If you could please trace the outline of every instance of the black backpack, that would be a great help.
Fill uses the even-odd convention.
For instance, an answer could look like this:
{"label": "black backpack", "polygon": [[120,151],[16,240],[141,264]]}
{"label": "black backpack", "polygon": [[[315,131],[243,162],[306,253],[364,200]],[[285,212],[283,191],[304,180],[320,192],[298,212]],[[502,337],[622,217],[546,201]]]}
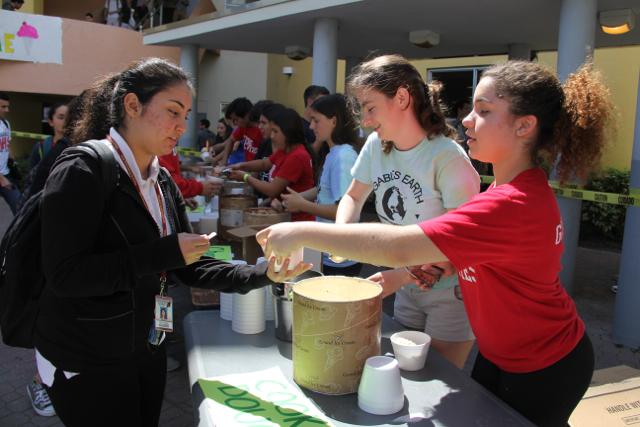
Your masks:
{"label": "black backpack", "polygon": [[[41,239],[41,200],[44,189],[29,197],[13,219],[0,243],[0,328],[3,342],[7,345],[17,347],[34,348],[33,338],[39,303],[39,298],[45,286],[45,279],[42,266]],[[117,185],[119,169],[112,151],[106,144],[95,141],[89,141],[64,150],[57,160],[52,170],[62,161],[71,157],[84,156],[88,155],[100,161],[103,184],[108,189],[106,193],[108,199]]]}

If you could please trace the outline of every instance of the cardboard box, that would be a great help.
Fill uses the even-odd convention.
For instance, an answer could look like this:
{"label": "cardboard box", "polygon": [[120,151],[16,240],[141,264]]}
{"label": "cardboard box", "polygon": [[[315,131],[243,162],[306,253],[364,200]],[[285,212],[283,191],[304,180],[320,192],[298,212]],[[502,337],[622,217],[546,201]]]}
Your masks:
{"label": "cardboard box", "polygon": [[[267,224],[265,225],[258,225],[244,226],[228,230],[228,233],[241,240],[241,250],[238,258],[244,260],[249,264],[255,264],[257,259],[264,256],[262,249],[256,240],[255,235],[261,230],[273,224]],[[305,247],[303,258],[304,262],[313,264],[312,270],[322,273],[322,257],[320,252]]]}
{"label": "cardboard box", "polygon": [[264,256],[262,249],[256,240],[255,235],[261,230],[269,226],[270,225],[254,225],[250,226],[244,226],[228,230],[229,234],[241,240],[241,254],[236,254],[236,258],[244,260],[249,264],[255,264],[257,259],[258,258]]}
{"label": "cardboard box", "polygon": [[597,427],[640,426],[640,370],[633,369],[627,366],[619,366],[611,368],[595,371],[591,386],[587,391],[585,395],[570,417],[569,424],[573,427]]}

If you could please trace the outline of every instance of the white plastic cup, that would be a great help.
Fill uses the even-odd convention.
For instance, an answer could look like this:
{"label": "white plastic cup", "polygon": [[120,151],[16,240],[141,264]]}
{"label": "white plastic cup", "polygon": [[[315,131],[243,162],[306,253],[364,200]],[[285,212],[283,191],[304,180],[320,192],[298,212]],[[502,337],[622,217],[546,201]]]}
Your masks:
{"label": "white plastic cup", "polygon": [[265,292],[265,321],[274,321],[275,317],[273,298],[271,291],[271,286],[267,286],[263,288]]}
{"label": "white plastic cup", "polygon": [[252,290],[246,294],[235,294],[233,298],[233,306],[232,331],[243,334],[255,334],[263,332],[266,328],[265,321],[265,291],[261,288]]}
{"label": "white plastic cup", "polygon": [[426,333],[418,331],[402,331],[393,334],[390,338],[395,356],[398,362],[400,369],[408,371],[416,371],[423,368],[427,357],[431,341],[431,337]]}
{"label": "white plastic cup", "polygon": [[[294,270],[297,265],[303,261],[304,255],[304,248],[300,248],[289,255],[289,265],[288,270]],[[283,263],[279,263],[276,261],[274,268],[275,273],[280,272]],[[270,256],[274,256],[273,252]],[[284,258],[283,261],[284,263]]]}
{"label": "white plastic cup", "polygon": [[[275,317],[273,298],[271,291],[271,286],[267,286],[263,288],[265,291],[265,321],[274,321]],[[267,261],[263,256],[256,259],[256,265],[257,265]]]}
{"label": "white plastic cup", "polygon": [[358,390],[358,405],[363,411],[377,415],[387,415],[396,413],[404,407],[404,392],[401,380],[400,370],[397,359],[385,356],[374,356],[367,359],[363,371]]}
{"label": "white plastic cup", "polygon": [[233,315],[233,294],[231,293],[220,292],[220,316],[223,320],[232,321]]}

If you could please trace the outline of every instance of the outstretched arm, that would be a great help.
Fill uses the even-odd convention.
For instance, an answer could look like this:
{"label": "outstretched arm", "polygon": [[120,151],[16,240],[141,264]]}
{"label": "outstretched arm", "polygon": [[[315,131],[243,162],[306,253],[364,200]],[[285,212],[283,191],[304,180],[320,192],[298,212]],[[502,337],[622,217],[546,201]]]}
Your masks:
{"label": "outstretched arm", "polygon": [[351,224],[334,224],[311,222],[296,222],[276,224],[258,233],[256,237],[266,253],[274,252],[277,257],[286,257],[299,248],[306,247],[346,258],[381,266],[399,267],[447,261],[449,260],[423,232],[418,225],[398,226],[375,223]]}

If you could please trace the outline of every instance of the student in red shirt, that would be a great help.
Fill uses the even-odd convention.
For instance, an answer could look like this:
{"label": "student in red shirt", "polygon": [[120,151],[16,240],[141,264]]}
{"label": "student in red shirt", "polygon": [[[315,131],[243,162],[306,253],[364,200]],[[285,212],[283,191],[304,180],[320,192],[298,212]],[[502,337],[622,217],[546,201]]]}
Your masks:
{"label": "student in red shirt", "polygon": [[211,197],[219,192],[221,185],[212,181],[206,181],[201,182],[195,179],[187,179],[182,176],[179,158],[175,151],[158,157],[160,165],[168,170],[171,176],[177,185],[182,195],[185,199],[189,199],[201,194],[206,197]]}
{"label": "student in red shirt", "polygon": [[211,160],[214,164],[218,163],[226,165],[230,155],[237,150],[242,149],[244,153],[244,161],[250,161],[254,159],[262,141],[262,135],[260,130],[257,125],[259,117],[251,117],[250,113],[254,105],[246,98],[235,98],[227,107],[225,114],[232,122],[235,128],[229,138],[223,142],[224,146],[223,150],[215,157]]}
{"label": "student in red shirt", "polygon": [[[288,187],[297,192],[303,192],[314,187],[315,183],[313,161],[313,155],[311,149],[305,141],[302,120],[298,113],[294,109],[286,108],[276,114],[273,120],[271,134],[271,139],[274,152],[267,158],[232,165],[233,170],[231,174],[231,179],[243,180],[260,192],[273,199],[278,198]],[[292,214],[292,221],[312,221],[316,218],[309,213],[298,212]],[[252,176],[249,172],[260,172],[263,171],[271,171],[271,182],[266,182]]]}
{"label": "student in red shirt", "polygon": [[[513,61],[486,70],[474,93],[473,110],[464,120],[471,157],[494,165],[495,180],[489,189],[453,211],[416,225],[356,224],[288,223],[272,226],[256,236],[267,252],[283,257],[302,246],[369,263],[394,267],[450,262],[458,272],[464,303],[480,350],[472,374],[474,379],[538,426],[566,426],[570,415],[589,385],[594,365],[593,348],[574,304],[560,282],[563,227],[560,212],[544,171],[539,166],[539,159],[557,160],[557,171],[561,182],[577,175],[583,177],[601,156],[612,111],[608,91],[588,65],[571,75],[563,86],[551,72],[536,63]],[[407,278],[404,270],[393,270],[373,276],[384,288],[384,294],[393,293]]]}

